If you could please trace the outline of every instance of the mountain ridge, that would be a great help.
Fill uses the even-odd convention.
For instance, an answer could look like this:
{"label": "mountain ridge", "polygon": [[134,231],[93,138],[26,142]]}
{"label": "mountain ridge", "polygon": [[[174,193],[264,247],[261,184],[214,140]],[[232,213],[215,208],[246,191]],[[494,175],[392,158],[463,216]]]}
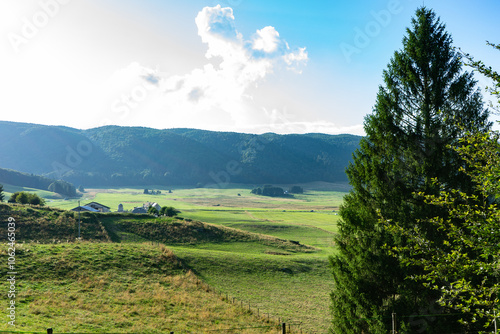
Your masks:
{"label": "mountain ridge", "polygon": [[318,181],[347,182],[344,171],[352,157],[352,153],[359,145],[360,136],[346,134],[340,135],[330,135],[318,133],[281,135],[273,133],[257,134],[202,130],[186,128],[162,129],[138,127],[106,126],[83,130],[70,127],[0,121],[0,132],[5,140],[0,141],[0,167],[72,182],[76,185],[93,186],[148,185],[204,185],[210,183],[238,183],[253,184],[276,183],[282,184]]}

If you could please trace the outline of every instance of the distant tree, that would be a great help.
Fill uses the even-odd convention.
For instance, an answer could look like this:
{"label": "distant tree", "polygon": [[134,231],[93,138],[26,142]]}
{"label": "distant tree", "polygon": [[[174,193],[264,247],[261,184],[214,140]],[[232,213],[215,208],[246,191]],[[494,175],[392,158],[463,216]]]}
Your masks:
{"label": "distant tree", "polygon": [[12,194],[11,195],[11,196],[8,201],[10,203],[17,203],[17,197],[19,196],[20,192],[16,192]]}
{"label": "distant tree", "polygon": [[84,185],[80,185],[78,188],[78,191],[83,192],[81,193],[85,192],[85,190],[83,186]]}
{"label": "distant tree", "polygon": [[10,203],[28,204],[35,205],[45,205],[45,200],[34,193],[30,193],[26,192],[22,191],[24,192],[17,192],[13,193],[8,201]]}
{"label": "distant tree", "polygon": [[264,187],[264,189],[262,191],[262,195],[265,196],[277,197],[284,196],[285,193],[283,189],[279,187],[275,187],[269,186],[271,187]]}
{"label": "distant tree", "polygon": [[293,186],[289,189],[289,193],[296,194],[303,194],[304,191],[302,187],[298,186]]}
{"label": "distant tree", "polygon": [[155,208],[156,207],[150,206],[148,210],[148,214],[158,215],[159,213],[159,211]]}
{"label": "distant tree", "polygon": [[67,196],[72,197],[76,196],[76,189],[72,184],[65,181],[60,180],[52,182],[48,187],[48,190],[59,194]]}
{"label": "distant tree", "polygon": [[3,193],[3,185],[0,184],[0,202],[3,202],[4,201],[5,195]]}
{"label": "distant tree", "polygon": [[149,194],[149,190],[148,189],[144,189],[143,195],[144,194]]}
{"label": "distant tree", "polygon": [[28,204],[33,205],[45,205],[45,200],[37,195],[37,194],[32,193],[28,193]]}
{"label": "distant tree", "polygon": [[163,206],[160,211],[160,215],[167,215],[165,216],[171,217],[176,216],[179,212],[178,210],[173,207]]}
{"label": "distant tree", "polygon": [[16,198],[16,202],[20,204],[28,204],[29,202],[29,197],[28,193],[24,192],[20,192]]}
{"label": "distant tree", "polygon": [[252,189],[251,193],[253,194],[260,195],[262,194],[262,189],[260,188],[256,188]]}

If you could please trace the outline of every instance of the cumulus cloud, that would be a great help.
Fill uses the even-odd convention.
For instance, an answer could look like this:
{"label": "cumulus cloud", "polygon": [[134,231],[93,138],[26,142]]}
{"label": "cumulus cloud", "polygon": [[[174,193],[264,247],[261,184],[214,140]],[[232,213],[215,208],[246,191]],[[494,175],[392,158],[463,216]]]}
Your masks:
{"label": "cumulus cloud", "polygon": [[[183,75],[173,75],[161,74],[155,70],[145,68],[137,64],[132,65],[124,72],[130,75],[136,75],[143,81],[136,84],[158,87],[158,93],[147,90],[147,101],[142,104],[154,109],[156,117],[168,119],[172,126],[199,126],[201,121],[206,129],[212,125],[231,128],[246,126],[257,121],[273,122],[263,111],[262,106],[255,105],[248,88],[255,88],[267,76],[278,68],[285,68],[296,71],[307,63],[308,58],[306,48],[299,48],[292,50],[274,27],[268,26],[256,31],[248,40],[236,29],[234,12],[231,8],[218,6],[203,8],[195,18],[198,34],[207,48],[205,55],[207,62],[203,67],[194,69],[190,72]],[[136,124],[141,118],[129,117]],[[128,81],[122,78],[121,82]]]}
{"label": "cumulus cloud", "polygon": [[276,51],[280,42],[279,38],[279,34],[273,26],[268,26],[260,30],[257,30],[256,36],[253,41],[252,45],[253,49],[263,51],[267,53],[271,53]]}

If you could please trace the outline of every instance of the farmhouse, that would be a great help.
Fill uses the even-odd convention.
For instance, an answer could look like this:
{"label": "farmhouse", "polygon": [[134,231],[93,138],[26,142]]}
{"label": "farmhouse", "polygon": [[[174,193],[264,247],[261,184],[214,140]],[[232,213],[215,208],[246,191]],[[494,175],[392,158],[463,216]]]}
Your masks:
{"label": "farmhouse", "polygon": [[87,204],[84,206],[90,207],[98,211],[99,212],[111,212],[109,207],[96,202],[92,202]]}
{"label": "farmhouse", "polygon": [[147,212],[149,208],[152,207],[158,210],[158,211],[161,210],[161,206],[158,203],[154,202],[155,203],[151,202],[147,202],[143,204],[143,207]]}
{"label": "farmhouse", "polygon": [[149,202],[145,202],[142,207],[135,207],[132,211],[132,213],[142,214],[144,213],[148,213],[149,208],[152,207],[159,211],[161,210],[161,206],[158,203],[154,202],[155,203]]}

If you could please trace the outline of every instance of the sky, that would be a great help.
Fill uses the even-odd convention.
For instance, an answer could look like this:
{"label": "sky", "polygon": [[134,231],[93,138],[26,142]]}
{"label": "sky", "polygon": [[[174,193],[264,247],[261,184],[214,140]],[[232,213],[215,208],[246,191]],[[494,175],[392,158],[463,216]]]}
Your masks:
{"label": "sky", "polygon": [[[186,128],[253,133],[349,133],[362,135],[364,117],[371,113],[384,70],[395,52],[402,48],[402,39],[418,7],[423,5],[434,10],[451,34],[455,46],[500,70],[500,54],[485,42],[500,43],[499,0],[358,0],[354,1],[238,0],[194,0],[184,1],[162,0],[1,0],[0,7],[0,120],[66,126],[85,129],[107,125],[140,126],[163,129]],[[478,85],[484,89],[489,81],[477,75]]]}

